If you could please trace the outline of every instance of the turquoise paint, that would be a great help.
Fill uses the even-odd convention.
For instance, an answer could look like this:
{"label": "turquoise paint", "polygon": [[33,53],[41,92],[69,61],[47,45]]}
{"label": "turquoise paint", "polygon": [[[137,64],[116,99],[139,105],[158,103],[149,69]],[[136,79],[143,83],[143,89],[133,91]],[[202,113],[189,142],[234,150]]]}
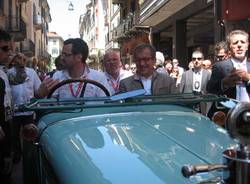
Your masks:
{"label": "turquoise paint", "polygon": [[89,108],[83,110],[83,112],[75,111],[74,112],[54,113],[44,116],[40,121],[40,130],[44,129],[40,141],[41,147],[47,158],[51,163],[61,183],[83,184],[81,183],[91,184],[95,183],[102,184],[139,184],[137,183],[150,184],[196,183],[221,174],[217,172],[207,173],[195,176],[189,179],[185,178],[181,175],[181,167],[186,164],[217,163],[221,163],[221,153],[228,147],[236,144],[229,137],[225,130],[215,125],[207,118],[199,114],[188,108],[174,105],[137,105],[139,106],[109,107]]}

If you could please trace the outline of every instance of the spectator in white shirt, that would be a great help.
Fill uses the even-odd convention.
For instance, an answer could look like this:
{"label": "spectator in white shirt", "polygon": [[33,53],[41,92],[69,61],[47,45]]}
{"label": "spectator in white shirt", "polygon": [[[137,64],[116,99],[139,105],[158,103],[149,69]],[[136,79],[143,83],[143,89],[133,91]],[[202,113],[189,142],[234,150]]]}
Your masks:
{"label": "spectator in white shirt", "polygon": [[[98,71],[91,69],[87,66],[86,62],[89,52],[88,46],[86,42],[79,38],[72,38],[64,41],[63,49],[61,54],[61,58],[65,69],[54,73],[53,78],[46,78],[40,87],[39,94],[42,97],[48,95],[50,89],[54,86],[60,81],[63,81],[69,79],[90,79],[98,82],[108,89],[110,88],[107,82],[106,78],[104,74]],[[84,94],[81,92],[83,88],[83,82],[76,82],[78,83],[73,83],[62,86],[56,90],[55,95],[52,95],[61,98],[76,98],[82,96],[88,97],[105,96],[105,93],[98,87],[92,84],[87,84]]]}
{"label": "spectator in white shirt", "polygon": [[110,49],[105,53],[103,63],[104,61],[104,65],[105,73],[109,86],[110,90],[110,92],[112,95],[119,92],[119,90],[120,80],[121,80],[128,77],[132,75],[132,72],[127,71],[122,68],[122,63],[120,57],[120,50],[118,49]]}
{"label": "spectator in white shirt", "polygon": [[[24,104],[30,101],[30,99],[35,97],[40,86],[41,82],[37,74],[34,69],[26,67],[25,67],[27,59],[24,54],[18,53],[13,56],[12,57],[11,62],[13,66],[12,68],[8,70],[8,76],[11,88],[12,96],[14,105],[17,106]],[[14,163],[16,163],[20,161],[21,157],[21,144],[19,134],[20,136],[20,127],[23,126],[28,126],[28,124],[30,124],[34,122],[34,112],[16,112],[14,113],[13,122],[13,139]]]}

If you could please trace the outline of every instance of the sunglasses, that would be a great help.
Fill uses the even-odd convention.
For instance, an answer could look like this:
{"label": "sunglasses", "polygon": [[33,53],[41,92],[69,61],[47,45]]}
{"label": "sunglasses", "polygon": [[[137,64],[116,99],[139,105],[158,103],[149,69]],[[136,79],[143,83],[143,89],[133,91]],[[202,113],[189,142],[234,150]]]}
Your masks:
{"label": "sunglasses", "polygon": [[222,56],[216,56],[217,60],[223,60],[225,57],[225,55],[220,55]]}
{"label": "sunglasses", "polygon": [[200,58],[192,58],[193,61],[198,60],[199,61],[203,59],[199,57]]}
{"label": "sunglasses", "polygon": [[0,47],[0,49],[4,51],[5,52],[7,52],[11,50],[9,46],[4,46]]}

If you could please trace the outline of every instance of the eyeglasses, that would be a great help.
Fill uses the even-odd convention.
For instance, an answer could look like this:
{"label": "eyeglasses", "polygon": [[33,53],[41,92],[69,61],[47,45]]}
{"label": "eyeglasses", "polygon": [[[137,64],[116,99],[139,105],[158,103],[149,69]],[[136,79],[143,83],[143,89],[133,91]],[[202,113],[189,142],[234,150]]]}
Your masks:
{"label": "eyeglasses", "polygon": [[221,61],[224,60],[225,56],[226,55],[219,55],[221,56],[216,56],[217,60]]}
{"label": "eyeglasses", "polygon": [[114,66],[120,65],[120,62],[112,61],[105,61],[105,64],[110,65],[116,65]]}
{"label": "eyeglasses", "polygon": [[0,49],[4,51],[5,52],[7,52],[11,50],[12,49],[8,46],[3,46],[1,47],[0,48]]}
{"label": "eyeglasses", "polygon": [[151,61],[153,58],[151,57],[145,58],[147,57],[143,58],[135,58],[136,63],[137,62],[139,62],[143,61],[147,63]]}
{"label": "eyeglasses", "polygon": [[61,53],[61,56],[64,57],[68,57],[74,54],[70,53]]}
{"label": "eyeglasses", "polygon": [[203,59],[200,57],[196,58],[192,58],[193,61],[198,60],[199,61]]}

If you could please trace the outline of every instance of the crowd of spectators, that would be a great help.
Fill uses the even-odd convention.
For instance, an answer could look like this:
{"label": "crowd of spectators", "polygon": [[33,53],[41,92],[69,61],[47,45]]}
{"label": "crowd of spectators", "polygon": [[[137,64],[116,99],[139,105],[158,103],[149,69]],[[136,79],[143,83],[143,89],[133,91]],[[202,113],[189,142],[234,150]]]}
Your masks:
{"label": "crowd of spectators", "polygon": [[[178,59],[166,59],[161,51],[156,51],[152,45],[145,43],[140,44],[135,47],[132,58],[133,62],[131,65],[126,64],[122,65],[119,49],[110,49],[105,53],[103,61],[104,68],[104,72],[91,69],[86,62],[89,52],[88,44],[83,40],[78,38],[72,38],[64,41],[62,52],[59,57],[55,60],[56,69],[42,78],[39,75],[35,70],[26,66],[27,57],[24,54],[13,51],[10,34],[0,29],[0,181],[4,183],[10,183],[11,168],[13,164],[19,163],[23,157],[24,167],[23,171],[24,177],[24,183],[34,183],[34,181],[30,181],[28,176],[32,174],[29,168],[30,157],[26,157],[29,152],[29,136],[24,139],[19,137],[28,132],[28,136],[37,131],[34,112],[15,112],[14,107],[28,102],[33,98],[45,98],[53,87],[63,81],[69,79],[88,79],[96,81],[103,85],[108,90],[111,95],[138,89],[145,89],[145,95],[160,95],[178,93],[191,93],[202,94],[211,93],[221,95],[226,95],[241,102],[249,102],[250,80],[250,65],[247,59],[247,54],[249,42],[249,34],[242,30],[235,30],[229,33],[225,41],[217,43],[214,50],[215,58],[206,58],[200,48],[192,51],[192,60],[188,62],[188,66],[181,67]],[[104,91],[92,84],[84,84],[84,82],[77,82],[62,86],[56,90],[52,97],[63,98],[96,97],[105,95]],[[198,109],[202,114],[210,116],[209,113],[215,111],[215,107],[209,104],[200,103]]]}

